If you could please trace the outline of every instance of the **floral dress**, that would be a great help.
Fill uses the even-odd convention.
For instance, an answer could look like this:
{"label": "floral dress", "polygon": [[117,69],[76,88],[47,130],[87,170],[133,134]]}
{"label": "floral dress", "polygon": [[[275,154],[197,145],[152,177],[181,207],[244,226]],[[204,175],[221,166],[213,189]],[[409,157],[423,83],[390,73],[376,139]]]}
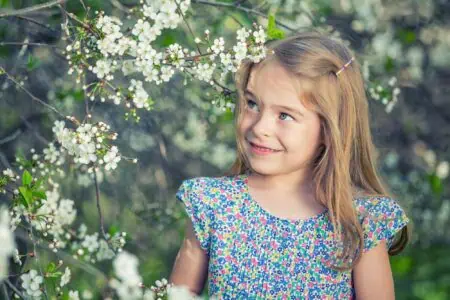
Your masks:
{"label": "floral dress", "polygon": [[[208,295],[224,299],[353,299],[355,294],[352,282],[352,271],[336,271],[328,265],[336,246],[332,238],[333,228],[327,210],[309,218],[296,220],[280,218],[272,214],[260,206],[251,196],[248,189],[248,173],[238,175],[217,177],[198,177],[183,181],[176,194],[177,199],[184,203],[185,210],[192,221],[194,230],[202,248],[209,255],[208,280]],[[387,248],[392,244],[395,234],[408,223],[409,219],[395,200],[385,197],[356,198],[354,204],[364,231],[364,252],[374,247],[382,240],[387,240]]]}

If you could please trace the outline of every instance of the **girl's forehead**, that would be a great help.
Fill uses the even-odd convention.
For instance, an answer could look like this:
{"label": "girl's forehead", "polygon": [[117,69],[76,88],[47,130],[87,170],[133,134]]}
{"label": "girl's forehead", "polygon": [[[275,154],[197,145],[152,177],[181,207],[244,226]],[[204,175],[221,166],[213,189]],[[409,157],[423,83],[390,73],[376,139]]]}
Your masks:
{"label": "girl's forehead", "polygon": [[[255,95],[259,97],[270,97],[270,95],[285,96],[290,96],[287,100],[291,99],[296,102],[300,102],[299,99],[302,93],[302,90],[299,78],[288,71],[278,63],[274,61],[271,61],[264,64],[260,64],[256,65],[251,69],[247,86],[247,90],[249,90]],[[276,97],[282,101],[285,97]]]}

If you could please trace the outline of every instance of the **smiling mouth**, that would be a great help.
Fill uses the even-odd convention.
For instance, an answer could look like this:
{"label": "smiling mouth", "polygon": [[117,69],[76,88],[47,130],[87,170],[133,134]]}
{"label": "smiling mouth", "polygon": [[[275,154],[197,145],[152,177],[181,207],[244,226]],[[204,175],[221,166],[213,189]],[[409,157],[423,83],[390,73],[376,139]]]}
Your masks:
{"label": "smiling mouth", "polygon": [[278,152],[281,150],[277,150],[261,146],[253,143],[247,140],[248,144],[249,143],[253,150],[258,151],[256,152],[271,153]]}

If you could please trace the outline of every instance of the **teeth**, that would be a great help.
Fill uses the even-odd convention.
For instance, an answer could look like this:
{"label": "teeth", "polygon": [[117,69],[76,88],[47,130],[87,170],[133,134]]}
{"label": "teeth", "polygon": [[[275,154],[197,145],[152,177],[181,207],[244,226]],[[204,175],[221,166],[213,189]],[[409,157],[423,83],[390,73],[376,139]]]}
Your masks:
{"label": "teeth", "polygon": [[259,147],[255,145],[254,147],[259,149],[269,151],[274,151],[272,149],[261,147]]}

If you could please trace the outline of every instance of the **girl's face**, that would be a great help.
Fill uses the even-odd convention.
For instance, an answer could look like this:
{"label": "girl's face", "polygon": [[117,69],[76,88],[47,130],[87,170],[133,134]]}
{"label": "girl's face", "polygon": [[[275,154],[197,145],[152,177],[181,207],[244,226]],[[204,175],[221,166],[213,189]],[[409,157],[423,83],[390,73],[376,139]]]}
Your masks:
{"label": "girl's face", "polygon": [[[298,78],[289,73],[277,62],[272,61],[262,65],[257,65],[252,69],[245,93],[244,108],[242,112],[242,120],[239,126],[240,140],[252,169],[258,173],[264,175],[286,174],[294,172],[300,172],[306,174],[305,166],[315,155],[320,142],[320,122],[319,115],[315,112],[306,108],[300,101],[301,90]],[[266,148],[264,150],[254,146],[259,145]]]}

